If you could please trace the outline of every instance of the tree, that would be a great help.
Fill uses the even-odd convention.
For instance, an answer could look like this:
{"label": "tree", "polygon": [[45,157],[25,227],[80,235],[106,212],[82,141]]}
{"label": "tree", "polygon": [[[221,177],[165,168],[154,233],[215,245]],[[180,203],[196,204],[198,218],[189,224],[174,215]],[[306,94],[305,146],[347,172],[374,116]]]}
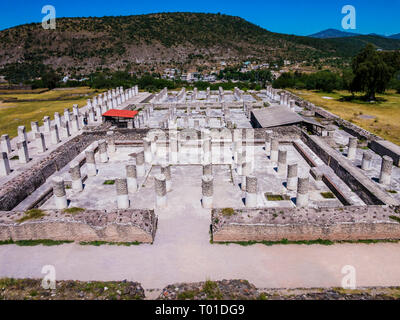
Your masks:
{"label": "tree", "polygon": [[376,50],[376,47],[371,44],[367,44],[365,48],[356,56],[353,58],[352,67],[354,75],[354,78],[351,84],[351,92],[366,92],[366,98],[371,101],[376,99],[375,97],[376,93],[383,93],[386,89],[394,73],[394,68],[386,63],[384,58],[384,54]]}

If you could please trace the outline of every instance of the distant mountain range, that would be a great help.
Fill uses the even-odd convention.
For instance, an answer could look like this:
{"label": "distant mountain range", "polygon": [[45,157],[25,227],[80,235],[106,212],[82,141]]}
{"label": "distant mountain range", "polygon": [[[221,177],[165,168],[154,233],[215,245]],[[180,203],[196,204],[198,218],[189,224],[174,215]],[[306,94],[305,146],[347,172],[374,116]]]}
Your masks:
{"label": "distant mountain range", "polygon": [[[350,32],[347,32],[336,29],[327,29],[308,36],[309,37],[322,39],[337,38],[352,37],[361,36],[362,34]],[[384,38],[393,39],[400,39],[400,33],[388,36],[381,35],[374,33],[370,33],[372,34],[368,34],[368,36],[376,36]]]}

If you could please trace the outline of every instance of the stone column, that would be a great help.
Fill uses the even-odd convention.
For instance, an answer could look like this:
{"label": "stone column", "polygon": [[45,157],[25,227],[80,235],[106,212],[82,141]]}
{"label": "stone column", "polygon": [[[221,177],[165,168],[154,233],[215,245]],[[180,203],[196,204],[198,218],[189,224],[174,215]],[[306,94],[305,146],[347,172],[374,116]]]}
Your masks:
{"label": "stone column", "polygon": [[8,134],[3,134],[1,137],[1,151],[3,152],[7,152],[5,153],[10,154],[12,151],[11,145],[10,141],[9,136]]}
{"label": "stone column", "polygon": [[257,177],[256,177],[252,175],[248,175],[247,177],[246,175],[246,197],[245,201],[246,203],[246,207],[257,207]]}
{"label": "stone column", "polygon": [[271,143],[273,132],[272,130],[268,130],[266,131],[265,132],[265,147],[266,155],[269,156],[271,155]]}
{"label": "stone column", "polygon": [[160,175],[156,175],[154,178],[155,185],[156,199],[156,206],[159,208],[163,208],[167,206],[167,202],[166,179],[165,175],[161,174]]}
{"label": "stone column", "polygon": [[348,148],[348,152],[347,156],[349,160],[355,160],[356,156],[357,149],[357,145],[358,139],[355,137],[350,137],[349,140]]}
{"label": "stone column", "polygon": [[213,175],[212,164],[210,163],[208,163],[203,165],[203,176],[211,176]]}
{"label": "stone column", "polygon": [[393,163],[393,159],[388,156],[383,156],[382,160],[380,178],[379,183],[389,186],[391,182],[391,178]]}
{"label": "stone column", "polygon": [[38,149],[38,153],[43,153],[47,151],[45,140],[44,134],[42,133],[35,133],[35,140],[36,146]]}
{"label": "stone column", "polygon": [[8,156],[6,152],[1,152],[0,157],[0,176],[6,176],[10,174],[11,172]]}
{"label": "stone column", "polygon": [[51,124],[50,117],[46,116],[43,118],[44,128],[44,132],[46,133],[50,133],[50,128]]}
{"label": "stone column", "polygon": [[211,175],[203,175],[202,178],[202,204],[203,208],[212,208],[213,206],[213,176]]}
{"label": "stone column", "polygon": [[149,164],[153,163],[152,162],[151,142],[149,138],[145,137],[144,139],[143,137],[144,152],[145,162]]}
{"label": "stone column", "polygon": [[138,177],[140,177],[145,176],[144,153],[144,151],[142,151],[136,154],[136,159],[137,173]]}
{"label": "stone column", "polygon": [[211,153],[212,147],[212,142],[211,137],[208,136],[203,139],[203,161],[206,165],[207,164],[212,162],[212,151]]}
{"label": "stone column", "polygon": [[165,176],[166,180],[166,191],[169,192],[172,190],[171,170],[171,166],[168,164],[165,164],[161,165],[161,174],[163,174]]}
{"label": "stone column", "polygon": [[299,177],[298,180],[297,194],[296,201],[296,206],[299,207],[306,207],[308,206],[309,194],[308,196],[309,188],[309,177]]}
{"label": "stone column", "polygon": [[19,160],[20,163],[25,164],[29,162],[30,160],[27,144],[27,141],[19,141],[21,142],[17,142],[17,144]]}
{"label": "stone column", "polygon": [[368,152],[364,152],[363,155],[361,167],[363,171],[364,169],[365,171],[370,170],[371,166],[372,159],[372,155]]}
{"label": "stone column", "polygon": [[97,174],[97,169],[95,159],[95,153],[93,149],[92,148],[88,148],[85,152],[86,157],[86,161],[87,175],[90,176],[96,176]]}
{"label": "stone column", "polygon": [[276,162],[278,161],[279,145],[279,140],[275,138],[274,137],[271,141],[271,146],[270,159],[272,162]]}
{"label": "stone column", "polygon": [[75,191],[80,192],[83,190],[83,186],[81,174],[80,166],[79,162],[75,161],[74,161],[70,164],[70,168],[69,172],[71,177],[72,183],[72,189]]}
{"label": "stone column", "polygon": [[69,109],[64,109],[64,121],[66,122],[70,122],[71,120],[70,113]]}
{"label": "stone column", "polygon": [[75,133],[79,132],[79,121],[78,116],[74,115],[71,124],[72,122],[72,132]]}
{"label": "stone column", "polygon": [[137,191],[138,190],[137,175],[136,165],[133,163],[128,163],[126,166],[126,174],[127,178],[128,190],[129,193],[133,193]]}
{"label": "stone column", "polygon": [[64,139],[65,138],[69,138],[71,136],[70,129],[70,125],[69,127],[70,122],[63,122],[61,125],[62,130],[63,134]]}
{"label": "stone column", "polygon": [[116,147],[115,143],[114,132],[112,131],[108,131],[107,134],[106,139],[108,143],[108,151],[112,153],[116,152]]}
{"label": "stone column", "polygon": [[21,141],[27,141],[28,143],[28,140],[25,126],[19,126],[18,129],[18,140]]}
{"label": "stone column", "polygon": [[286,174],[287,164],[287,151],[285,150],[279,150],[278,155],[278,166],[277,171],[279,175],[284,175]]}
{"label": "stone column", "polygon": [[287,186],[286,186],[288,190],[292,191],[296,190],[297,186],[298,167],[298,164],[296,163],[294,164],[289,164],[287,168]]}
{"label": "stone column", "polygon": [[59,143],[60,141],[58,129],[58,127],[55,123],[54,125],[52,125],[50,130],[51,140],[52,144],[55,145]]}
{"label": "stone column", "polygon": [[57,209],[60,210],[65,209],[69,206],[68,205],[66,194],[64,181],[62,177],[56,176],[55,178],[54,176],[52,180],[53,184],[53,192],[55,199],[55,204]]}
{"label": "stone column", "polygon": [[39,127],[39,125],[37,121],[33,121],[35,122],[31,122],[31,129],[33,133],[33,135],[36,133],[40,132]]}
{"label": "stone column", "polygon": [[118,209],[127,209],[129,208],[129,204],[128,189],[127,179],[119,178],[115,180],[116,185],[117,199],[117,203]]}
{"label": "stone column", "polygon": [[242,180],[241,187],[242,191],[246,191],[246,185],[247,181],[246,176],[250,175],[251,173],[251,163],[245,161],[245,158],[243,158],[241,173],[242,175]]}
{"label": "stone column", "polygon": [[103,163],[107,163],[109,159],[107,151],[107,144],[106,140],[102,139],[103,140],[99,140],[99,148],[100,162]]}
{"label": "stone column", "polygon": [[59,129],[61,126],[61,118],[59,113],[57,112],[55,112],[54,117],[55,123]]}

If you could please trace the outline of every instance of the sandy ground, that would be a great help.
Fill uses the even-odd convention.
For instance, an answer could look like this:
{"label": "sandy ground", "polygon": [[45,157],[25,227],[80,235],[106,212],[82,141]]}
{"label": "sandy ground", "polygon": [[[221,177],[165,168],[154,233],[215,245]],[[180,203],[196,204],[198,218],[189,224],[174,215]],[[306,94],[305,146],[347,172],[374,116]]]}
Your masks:
{"label": "sandy ground", "polygon": [[[187,178],[179,181],[173,180],[173,189],[169,194],[169,208],[155,213],[159,216],[159,226],[154,244],[127,247],[121,246],[83,246],[71,244],[49,247],[40,246],[32,247],[19,247],[14,245],[0,246],[0,277],[30,278],[42,278],[41,270],[44,265],[55,265],[58,280],[132,280],[140,282],[145,289],[159,289],[176,282],[188,282],[229,279],[247,279],[259,288],[308,287],[321,287],[340,286],[343,275],[341,271],[343,266],[350,265],[356,267],[357,286],[387,286],[400,285],[400,244],[391,243],[369,244],[340,244],[331,246],[311,245],[278,245],[269,247],[261,244],[245,247],[231,244],[229,245],[209,244],[210,211],[201,208],[200,199],[193,201],[201,192],[201,182],[196,179],[191,179],[191,175],[199,175],[188,166]],[[232,183],[222,175],[216,181],[216,201],[220,206],[232,194],[228,185]]]}

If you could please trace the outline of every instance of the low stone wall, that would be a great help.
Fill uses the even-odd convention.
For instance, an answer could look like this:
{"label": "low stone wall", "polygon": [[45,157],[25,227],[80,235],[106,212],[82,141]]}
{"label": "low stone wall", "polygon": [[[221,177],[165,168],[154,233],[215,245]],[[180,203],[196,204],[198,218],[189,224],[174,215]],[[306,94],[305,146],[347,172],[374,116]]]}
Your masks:
{"label": "low stone wall", "polygon": [[57,211],[43,211],[45,216],[39,219],[28,220],[19,224],[18,220],[24,216],[24,213],[18,212],[0,212],[0,240],[37,240],[42,239],[60,241],[64,240],[79,241],[133,242],[152,243],[154,239],[157,226],[157,218],[154,213],[154,210],[119,210],[111,212],[99,211],[85,211],[75,214],[70,214],[55,210]]}
{"label": "low stone wall", "polygon": [[32,165],[28,165],[25,171],[16,177],[1,186],[0,193],[0,210],[9,211],[15,207],[23,200],[31,194],[46,181],[46,179],[69,163],[94,141],[101,139],[101,136],[94,134],[82,134],[63,144],[45,158]]}
{"label": "low stone wall", "polygon": [[211,220],[212,237],[214,242],[279,241],[286,239],[291,241],[324,240],[339,241],[343,240],[400,239],[400,223],[389,217],[394,216],[399,218],[398,209],[394,207],[372,206],[364,206],[360,207],[330,208],[319,209],[303,208],[277,208],[255,209],[236,209],[232,215],[228,216],[223,214],[223,209],[213,209]]}
{"label": "low stone wall", "polygon": [[392,205],[399,205],[398,201],[389,195],[386,191],[382,189],[368,177],[363,174],[361,170],[353,166],[351,162],[324,143],[320,141],[319,137],[314,136],[310,136],[303,132],[302,139],[306,145],[330,167],[334,170],[335,174],[340,178],[368,205],[381,205],[385,204]]}
{"label": "low stone wall", "polygon": [[372,141],[369,145],[370,149],[381,156],[385,156],[386,155],[392,158],[394,162],[393,164],[399,167],[400,165],[400,147],[388,141],[384,140],[379,140],[381,141]]}

